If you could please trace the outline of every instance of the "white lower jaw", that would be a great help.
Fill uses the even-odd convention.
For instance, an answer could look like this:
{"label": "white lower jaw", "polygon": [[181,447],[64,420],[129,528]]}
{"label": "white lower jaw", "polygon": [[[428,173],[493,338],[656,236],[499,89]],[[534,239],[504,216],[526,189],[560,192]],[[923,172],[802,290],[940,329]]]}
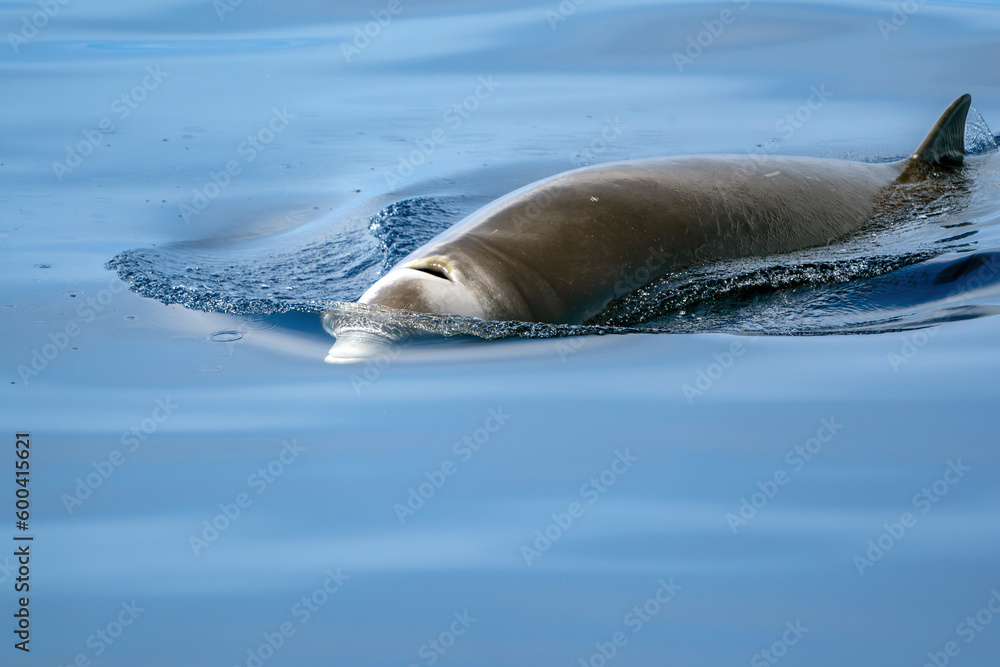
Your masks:
{"label": "white lower jaw", "polygon": [[395,352],[399,344],[387,336],[369,331],[348,329],[337,332],[336,341],[323,361],[333,364],[345,364],[363,362],[373,359],[384,353]]}

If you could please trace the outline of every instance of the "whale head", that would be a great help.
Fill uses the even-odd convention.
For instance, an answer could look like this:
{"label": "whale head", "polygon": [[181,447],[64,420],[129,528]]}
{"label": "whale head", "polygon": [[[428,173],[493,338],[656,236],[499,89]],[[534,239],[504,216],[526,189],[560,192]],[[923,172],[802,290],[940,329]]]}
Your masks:
{"label": "whale head", "polygon": [[401,310],[433,314],[449,314],[467,317],[484,318],[488,315],[486,306],[472,289],[465,284],[460,273],[449,259],[438,255],[420,258],[396,267],[372,285],[359,299],[359,303],[373,304]]}
{"label": "whale head", "polygon": [[[456,315],[465,317],[486,318],[488,310],[474,291],[461,280],[462,276],[449,259],[432,255],[399,265],[373,284],[359,299],[357,303],[419,313]],[[351,363],[373,359],[383,355],[395,356],[399,350],[399,342],[415,333],[396,323],[362,317],[358,319],[343,319],[333,312],[328,312],[323,319],[323,327],[337,339],[324,360],[329,364]]]}

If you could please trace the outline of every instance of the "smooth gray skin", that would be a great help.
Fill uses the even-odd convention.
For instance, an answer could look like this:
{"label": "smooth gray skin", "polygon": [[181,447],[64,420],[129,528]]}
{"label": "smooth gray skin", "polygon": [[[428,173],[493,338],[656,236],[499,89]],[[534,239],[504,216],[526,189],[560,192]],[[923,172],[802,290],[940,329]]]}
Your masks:
{"label": "smooth gray skin", "polygon": [[[714,260],[781,253],[823,244],[855,232],[871,220],[878,197],[891,184],[921,179],[930,168],[960,165],[964,154],[964,124],[972,98],[964,94],[948,108],[914,155],[905,160],[880,164],[800,157],[735,155],[666,157],[604,164],[574,170],[530,184],[482,208],[412,253],[366,291],[359,302],[418,312],[469,316],[492,320],[579,324],[602,312],[611,302],[676,268]],[[349,336],[339,336],[326,361],[339,362],[360,356]]]}

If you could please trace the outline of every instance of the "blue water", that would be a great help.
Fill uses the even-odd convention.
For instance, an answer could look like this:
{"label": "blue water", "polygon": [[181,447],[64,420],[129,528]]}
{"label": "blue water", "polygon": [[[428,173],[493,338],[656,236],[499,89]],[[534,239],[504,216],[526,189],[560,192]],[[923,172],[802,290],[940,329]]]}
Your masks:
{"label": "blue water", "polygon": [[[951,100],[966,92],[994,132],[1000,125],[996,3],[701,3],[380,3],[333,5],[244,2],[59,3],[35,34],[24,28],[41,5],[19,1],[0,8],[4,140],[0,161],[0,208],[3,467],[0,610],[8,620],[0,653],[2,665],[594,665],[991,665],[1000,651],[1000,473],[993,416],[997,397],[999,163],[989,151],[971,160],[964,194],[899,225],[831,249],[855,262],[873,248],[898,258],[933,249],[898,270],[725,294],[702,304],[693,323],[664,322],[679,333],[425,342],[362,365],[330,366],[321,362],[332,341],[315,313],[277,303],[353,299],[406,248],[476,207],[536,179],[589,163],[670,154],[764,152],[878,161],[908,156]],[[15,536],[31,535],[30,653],[15,650]],[[31,433],[29,531],[15,528],[15,433]],[[140,258],[156,299],[125,288],[107,262],[130,251]],[[816,89],[828,92],[820,108],[799,111]],[[174,299],[152,288],[156,277],[183,293]]]}

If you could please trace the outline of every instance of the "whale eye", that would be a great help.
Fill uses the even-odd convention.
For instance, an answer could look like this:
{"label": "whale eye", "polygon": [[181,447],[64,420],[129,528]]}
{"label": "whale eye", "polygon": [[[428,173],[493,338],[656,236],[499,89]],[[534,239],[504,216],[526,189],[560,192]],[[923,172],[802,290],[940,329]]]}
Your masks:
{"label": "whale eye", "polygon": [[410,268],[447,280],[451,280],[451,279],[447,272],[442,267],[435,265],[428,265],[426,266],[411,266]]}

